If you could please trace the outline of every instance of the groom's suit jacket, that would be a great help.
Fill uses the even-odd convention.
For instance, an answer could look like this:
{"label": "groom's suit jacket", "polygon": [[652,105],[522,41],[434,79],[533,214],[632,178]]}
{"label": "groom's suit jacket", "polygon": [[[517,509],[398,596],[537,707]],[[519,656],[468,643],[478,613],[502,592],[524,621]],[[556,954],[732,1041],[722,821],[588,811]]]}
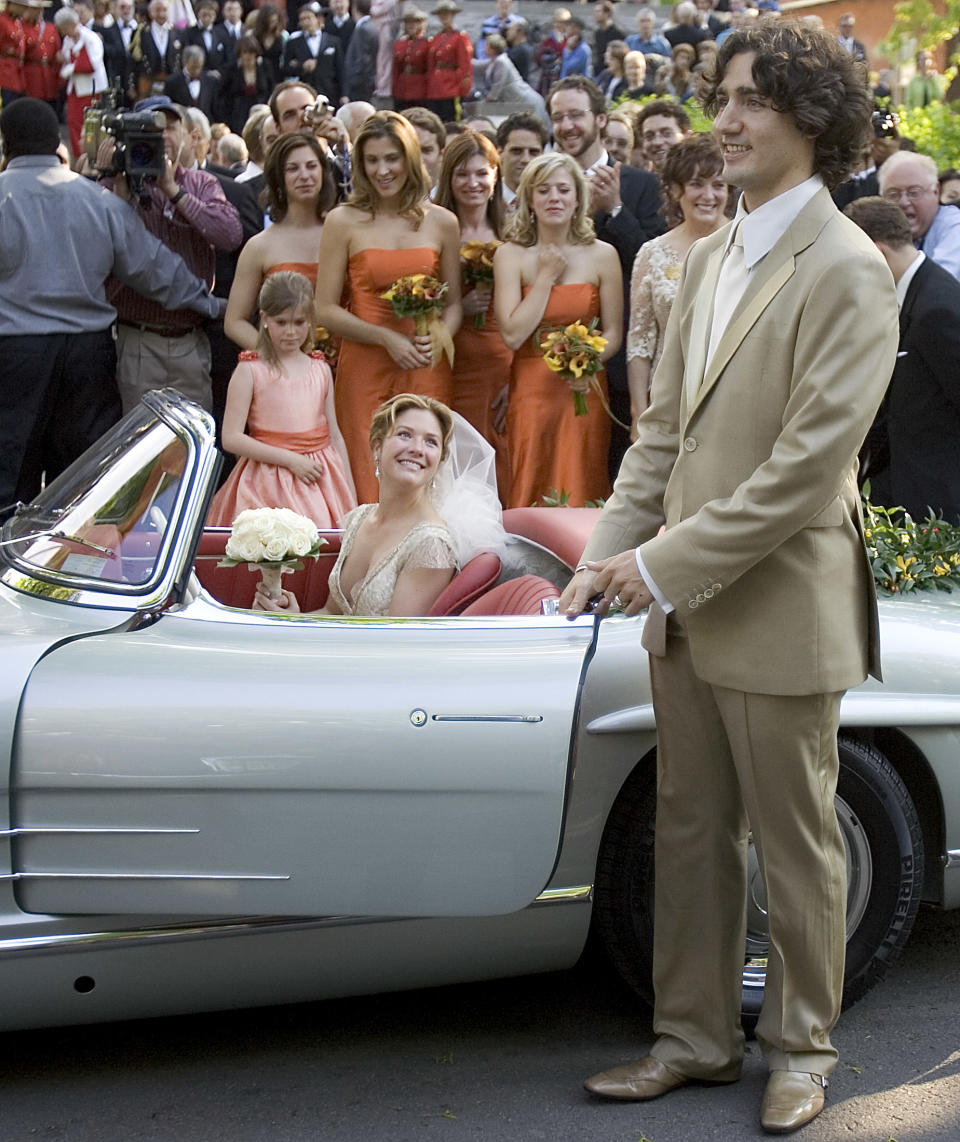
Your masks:
{"label": "groom's suit jacket", "polygon": [[[855,471],[857,452],[879,404],[896,357],[898,325],[893,279],[872,242],[837,209],[823,188],[803,208],[775,247],[757,264],[709,364],[706,360],[713,304],[728,228],[695,244],[688,257],[667,328],[665,350],[653,380],[651,403],[583,557],[601,558],[639,545],[644,564],[687,636],[695,670],[707,682],[759,694],[812,694],[844,690],[879,669],[875,594],[864,549]],[[663,653],[664,611],[652,606],[643,640],[652,653]]]}

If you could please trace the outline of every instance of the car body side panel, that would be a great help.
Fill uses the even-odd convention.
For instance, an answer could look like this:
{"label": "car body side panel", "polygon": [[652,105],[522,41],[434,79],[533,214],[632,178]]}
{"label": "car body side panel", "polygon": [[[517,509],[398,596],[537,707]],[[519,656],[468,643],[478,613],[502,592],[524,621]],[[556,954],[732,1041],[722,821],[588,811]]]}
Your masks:
{"label": "car body side panel", "polygon": [[23,700],[13,767],[14,868],[18,902],[27,912],[354,915],[490,915],[524,908],[545,888],[558,851],[581,672],[595,634],[592,620],[443,621],[267,620],[238,613],[233,621],[193,621],[190,608],[140,630],[81,640],[47,656],[34,670]]}

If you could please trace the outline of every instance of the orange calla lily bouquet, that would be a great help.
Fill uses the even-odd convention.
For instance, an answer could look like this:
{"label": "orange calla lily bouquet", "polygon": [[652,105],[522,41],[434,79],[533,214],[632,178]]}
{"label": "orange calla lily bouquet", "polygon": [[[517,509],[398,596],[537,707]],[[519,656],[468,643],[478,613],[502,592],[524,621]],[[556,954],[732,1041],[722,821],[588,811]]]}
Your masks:
{"label": "orange calla lily bouquet", "polygon": [[587,415],[586,395],[592,386],[599,393],[599,383],[594,380],[595,375],[603,369],[602,354],[607,344],[607,339],[596,333],[597,320],[595,317],[587,326],[582,322],[575,322],[563,327],[549,329],[545,327],[538,332],[539,346],[548,369],[566,380],[574,394],[575,416]]}
{"label": "orange calla lily bouquet", "polygon": [[[460,254],[464,286],[471,289],[480,286],[492,285],[494,279],[493,258],[496,250],[502,243],[498,241],[486,242],[474,240],[465,243],[460,248]],[[474,314],[474,324],[476,328],[484,328],[486,321],[486,313]]]}
{"label": "orange calla lily bouquet", "polygon": [[442,351],[446,353],[452,367],[454,348],[448,331],[440,316],[444,307],[449,284],[425,273],[416,273],[399,277],[380,297],[390,302],[394,313],[399,318],[413,318],[417,336],[430,336],[432,343],[432,364],[436,364]]}

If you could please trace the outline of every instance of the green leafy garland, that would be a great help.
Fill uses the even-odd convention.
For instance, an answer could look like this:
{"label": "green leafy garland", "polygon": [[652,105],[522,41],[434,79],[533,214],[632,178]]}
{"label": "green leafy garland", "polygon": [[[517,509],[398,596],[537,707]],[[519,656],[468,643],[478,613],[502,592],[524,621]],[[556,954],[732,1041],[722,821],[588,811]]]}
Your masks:
{"label": "green leafy garland", "polygon": [[905,595],[932,589],[949,590],[960,585],[960,528],[931,513],[923,522],[918,524],[901,508],[888,508],[873,504],[869,498],[869,484],[864,488],[864,533],[868,554],[878,589],[889,594]]}

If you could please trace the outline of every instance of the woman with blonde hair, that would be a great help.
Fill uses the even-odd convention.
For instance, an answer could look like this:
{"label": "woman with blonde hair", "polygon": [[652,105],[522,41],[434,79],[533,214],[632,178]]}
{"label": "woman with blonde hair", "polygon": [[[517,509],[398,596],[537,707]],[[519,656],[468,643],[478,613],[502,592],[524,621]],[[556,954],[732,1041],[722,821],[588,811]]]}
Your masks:
{"label": "woman with blonde hair", "polygon": [[[414,392],[450,402],[453,388],[451,368],[445,355],[436,355],[431,337],[415,335],[413,319],[395,317],[391,304],[382,296],[399,277],[426,272],[449,284],[441,317],[451,339],[461,321],[459,246],[459,227],[454,214],[428,201],[429,179],[422,162],[417,134],[408,120],[391,111],[380,111],[367,119],[356,136],[352,157],[353,192],[347,202],[331,211],[325,221],[319,256],[323,271],[317,283],[317,316],[320,324],[342,339],[335,391],[337,416],[348,448],[359,500],[373,500],[377,486],[365,445],[371,414],[381,403],[400,392]],[[344,280],[347,284],[346,305],[341,298]]]}
{"label": "woman with blonde hair", "polygon": [[529,506],[550,493],[566,492],[572,505],[579,506],[609,494],[607,464],[610,430],[604,374],[597,374],[597,391],[587,393],[588,414],[576,417],[573,392],[565,381],[547,368],[540,345],[544,331],[573,323],[597,321],[597,332],[607,340],[602,359],[607,360],[621,344],[623,299],[620,263],[614,248],[596,239],[590,217],[588,185],[579,165],[567,154],[553,153],[536,158],[525,168],[518,187],[517,209],[511,221],[507,242],[495,256],[495,311],[505,343],[516,352],[511,378],[507,425],[511,477],[510,506]]}

